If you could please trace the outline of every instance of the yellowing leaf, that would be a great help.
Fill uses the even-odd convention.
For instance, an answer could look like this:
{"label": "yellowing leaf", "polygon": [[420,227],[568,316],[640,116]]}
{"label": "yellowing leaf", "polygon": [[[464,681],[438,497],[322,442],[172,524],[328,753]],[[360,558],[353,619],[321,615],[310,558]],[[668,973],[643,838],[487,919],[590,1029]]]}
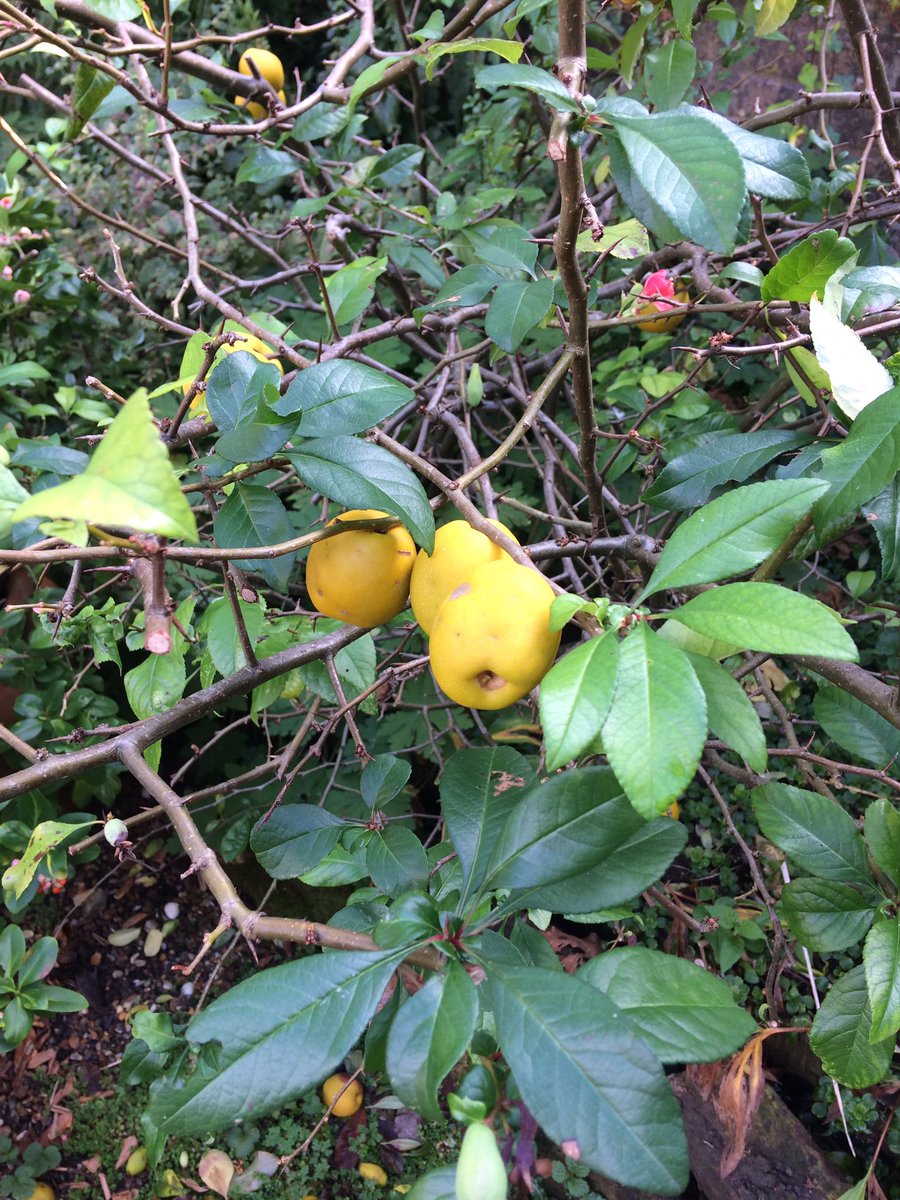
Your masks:
{"label": "yellowing leaf", "polygon": [[796,0],[763,0],[762,6],[757,13],[755,27],[755,31],[758,36],[765,36],[778,30],[789,18],[796,4]]}
{"label": "yellowing leaf", "polygon": [[200,1161],[198,1168],[198,1173],[205,1184],[217,1194],[223,1197],[228,1197],[229,1187],[235,1172],[234,1166],[228,1155],[222,1151],[213,1149],[207,1152]]}
{"label": "yellowing leaf", "polygon": [[892,388],[893,382],[890,373],[866,347],[857,333],[844,324],[813,296],[810,302],[810,329],[818,363],[830,378],[833,397],[840,408],[851,419],[855,419],[866,406]]}
{"label": "yellowing leaf", "polygon": [[110,425],[104,438],[93,454],[84,473],[61,484],[30,496],[12,514],[13,522],[35,517],[72,520],[169,536],[195,542],[198,538],[195,519],[178,483],[166,450],[160,439],[146,397],[136,392],[128,401]]}
{"label": "yellowing leaf", "polygon": [[2,878],[3,889],[14,891],[17,900],[25,891],[31,882],[39,863],[47,853],[75,831],[79,827],[67,822],[45,821],[40,823],[33,829],[28,843],[19,860],[8,868]]}

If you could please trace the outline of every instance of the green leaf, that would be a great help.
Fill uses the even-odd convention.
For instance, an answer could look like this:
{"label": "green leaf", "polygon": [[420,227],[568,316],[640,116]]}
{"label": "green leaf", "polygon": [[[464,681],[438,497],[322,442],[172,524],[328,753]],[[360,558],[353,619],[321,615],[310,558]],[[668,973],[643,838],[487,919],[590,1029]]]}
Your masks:
{"label": "green leaf", "polygon": [[887,768],[891,761],[900,757],[900,731],[861,701],[835,686],[826,685],[820,687],[814,700],[813,709],[815,717],[826,734],[851,755],[880,768]]}
{"label": "green leaf", "polygon": [[761,6],[756,10],[755,29],[757,36],[763,37],[775,32],[788,20],[796,5],[796,0],[761,0]]}
{"label": "green leaf", "polygon": [[300,959],[259,972],[229,990],[189,1023],[186,1036],[192,1043],[221,1043],[215,1069],[197,1067],[186,1083],[164,1081],[152,1089],[148,1116],[164,1133],[209,1134],[244,1119],[257,1119],[316,1085],[345,1057],[364,1031],[398,962],[397,952],[333,952]]}
{"label": "green leaf", "polygon": [[511,63],[518,63],[524,50],[523,43],[492,38],[467,38],[452,42],[437,43],[427,47],[424,52],[426,80],[433,80],[434,67],[439,59],[448,55],[470,52],[485,52],[494,53]]}
{"label": "green leaf", "polygon": [[[225,596],[210,603],[197,624],[197,632],[205,636],[207,649],[218,673],[225,678],[247,664],[230,602]],[[259,602],[250,604],[237,597],[237,602],[251,645],[255,645],[264,630],[265,618],[262,606]]]}
{"label": "green leaf", "polygon": [[481,887],[499,836],[509,816],[527,789],[537,781],[534,770],[525,758],[511,747],[496,747],[456,751],[446,764],[440,785],[441,809],[449,840],[458,855],[463,875],[462,908],[470,895]]}
{"label": "green leaf", "polygon": [[127,402],[109,426],[102,441],[93,454],[83,474],[33,495],[23,502],[12,515],[15,522],[34,517],[46,517],[160,534],[193,542],[198,542],[196,523],[187,501],[182,493],[144,395],[138,391]]}
{"label": "green leaf", "polygon": [[878,540],[882,566],[882,576],[885,581],[900,583],[900,475],[886,489],[866,503],[866,519],[874,529]]}
{"label": "green leaf", "polygon": [[79,993],[71,989],[39,983],[35,983],[23,992],[23,996],[27,996],[29,1006],[39,1011],[51,1013],[70,1013],[84,1011],[89,1007],[87,999]]}
{"label": "green leaf", "polygon": [[579,235],[576,242],[577,251],[588,253],[607,253],[616,258],[630,259],[637,258],[649,253],[649,238],[646,230],[637,219],[631,218],[622,222],[603,226],[603,236],[596,241],[591,230],[586,230]]}
{"label": "green leaf", "polygon": [[406,1200],[457,1200],[456,1183],[456,1166],[437,1168],[428,1172],[419,1178],[407,1194]]}
{"label": "green leaf", "polygon": [[81,61],[76,70],[70,102],[72,113],[67,125],[65,135],[66,140],[72,140],[77,137],[87,122],[93,115],[103,100],[112,90],[115,85],[114,80],[87,63]]}
{"label": "green leaf", "polygon": [[427,882],[429,871],[427,859],[422,844],[411,829],[393,823],[381,831],[375,832],[367,846],[366,864],[373,881],[379,889],[388,895],[395,896],[412,888],[421,887]]}
{"label": "green leaf", "polygon": [[143,1041],[149,1048],[151,1052],[162,1053],[178,1048],[182,1043],[182,1039],[173,1032],[172,1017],[167,1013],[142,1010],[136,1013],[132,1022],[132,1032],[134,1037]]}
{"label": "green leaf", "polygon": [[610,167],[625,211],[630,212],[661,241],[672,244],[682,240],[681,232],[664,210],[652,190],[647,189],[632,166],[621,141],[615,130],[610,127],[603,132],[610,158]]}
{"label": "green leaf", "polygon": [[466,226],[460,233],[462,245],[471,247],[471,254],[506,277],[514,273],[524,272],[534,278],[538,248],[528,229],[514,222],[499,218],[489,220]]}
{"label": "green leaf", "polygon": [[365,311],[374,296],[375,284],[388,267],[388,257],[362,256],[325,278],[325,286],[336,322],[340,326],[353,321]]}
{"label": "green leaf", "polygon": [[[255,421],[260,410],[270,408],[266,395],[267,385],[277,385],[281,377],[274,363],[263,363],[249,351],[238,349],[216,361],[208,377],[207,387],[204,395],[209,412],[219,431],[223,434]],[[211,340],[207,334],[199,334],[200,343]],[[187,372],[192,379],[202,363]]]}
{"label": "green leaf", "polygon": [[402,759],[390,754],[383,754],[375,757],[363,769],[360,782],[360,790],[363,801],[372,810],[384,806],[405,787],[411,775],[412,765],[408,759]]}
{"label": "green leaf", "polygon": [[737,1051],[756,1030],[756,1022],[735,1001],[730,987],[725,981],[700,967],[670,954],[642,947],[624,947],[594,957],[577,972],[577,977],[601,991],[625,1014],[662,1063],[710,1062],[725,1058]]}
{"label": "green leaf", "polygon": [[26,941],[21,929],[17,925],[7,924],[0,934],[0,974],[11,977],[16,975],[26,953]]}
{"label": "green leaf", "polygon": [[476,85],[493,93],[500,87],[510,86],[524,89],[539,96],[552,108],[558,111],[577,112],[579,107],[564,85],[555,77],[548,72],[536,67],[519,64],[503,64],[481,68],[476,74]]}
{"label": "green leaf", "polygon": [[354,437],[336,436],[310,440],[288,455],[301,479],[312,489],[349,508],[371,508],[397,516],[420,546],[430,553],[434,544],[434,520],[425,490],[408,467],[386,449]]}
{"label": "green leaf", "polygon": [[283,415],[301,414],[299,431],[304,439],[361,433],[378,424],[415,399],[411,388],[396,381],[380,370],[348,360],[334,359],[299,371],[285,393],[272,406],[274,411]]}
{"label": "green leaf", "polygon": [[618,795],[619,786],[608,767],[571,770],[525,792],[495,839],[493,860],[485,882],[492,887],[511,890],[510,905],[576,913],[609,906],[631,899],[661,876],[685,842],[685,827],[666,818],[646,823],[623,796]]}
{"label": "green leaf", "polygon": [[391,1026],[387,1047],[387,1069],[394,1092],[404,1104],[428,1120],[441,1120],[441,1110],[437,1096],[438,1089],[468,1046],[474,1029],[479,1007],[475,986],[467,973],[458,963],[450,962],[444,974],[434,976],[401,1007]]}
{"label": "green leaf", "polygon": [[126,673],[123,680],[128,701],[136,717],[140,720],[165,712],[183,696],[186,685],[186,671],[184,655],[173,648],[168,654],[150,654],[136,667]]}
{"label": "green leaf", "polygon": [[[20,855],[17,862],[7,868],[2,877],[2,887],[6,890],[13,891],[16,899],[20,898],[30,884],[41,861],[51,850],[62,844],[69,838],[74,839],[78,834],[80,826],[64,821],[45,820],[40,822],[31,830],[27,845]],[[89,817],[80,816],[78,820],[83,823],[93,823]]]}
{"label": "green leaf", "polygon": [[10,470],[5,465],[0,465],[0,539],[6,539],[13,525],[12,515],[22,502],[27,499],[29,494],[21,485]]}
{"label": "green leaf", "polygon": [[319,806],[307,804],[290,804],[277,807],[264,823],[256,824],[250,837],[250,846],[264,870],[274,879],[296,878],[315,867],[336,845],[344,824],[342,820]]}
{"label": "green leaf", "polygon": [[598,737],[609,710],[615,684],[619,643],[614,633],[608,633],[577,647],[556,663],[542,680],[540,691],[540,714],[546,745],[547,769],[555,770],[577,757]]}
{"label": "green leaf", "polygon": [[358,102],[370,89],[373,91],[378,90],[378,85],[389,68],[402,59],[403,55],[389,55],[365,68],[353,83],[347,101],[347,116],[351,115]]}
{"label": "green leaf", "polygon": [[688,652],[691,664],[705,694],[710,728],[713,734],[742,756],[753,770],[761,773],[766,770],[768,760],[765,735],[758,713],[741,685],[720,663],[704,655]]}
{"label": "green leaf", "polygon": [[[259,547],[278,544],[289,540],[296,535],[283,503],[277,495],[261,485],[240,482],[236,484],[215,517],[214,530],[217,544],[222,548]],[[296,554],[290,553],[271,559],[236,560],[235,565],[246,570],[259,572],[270,586],[280,591],[286,590],[294,569]]]}
{"label": "green leaf", "polygon": [[685,111],[711,121],[728,136],[741,158],[744,168],[747,191],[774,200],[787,201],[801,199],[809,194],[811,183],[809,168],[801,151],[784,141],[754,133],[739,126],[711,110],[694,106],[685,106]]}
{"label": "green leaf", "polygon": [[37,939],[30,948],[19,969],[17,981],[19,988],[25,988],[39,981],[51,971],[57,960],[59,948],[57,941],[52,937],[46,936]]}
{"label": "green leaf", "polygon": [[680,103],[694,79],[697,63],[696,51],[690,41],[675,39],[651,50],[644,58],[645,83],[649,100],[657,111],[672,109]]}
{"label": "green leaf", "polygon": [[874,862],[881,870],[892,879],[895,885],[900,884],[900,812],[886,799],[881,799],[870,804],[865,813],[865,841]]}
{"label": "green leaf", "polygon": [[843,975],[832,987],[814,1019],[809,1039],[811,1049],[820,1058],[824,1072],[851,1088],[866,1088],[880,1082],[889,1072],[894,1046],[893,1036],[873,1044],[870,1040],[872,1016],[863,965],[858,966]]}
{"label": "green leaf", "polygon": [[828,280],[837,269],[857,252],[854,243],[848,238],[840,237],[835,230],[823,230],[805,239],[782,256],[762,282],[761,297],[764,303],[774,300],[798,301],[808,303],[814,293],[821,295]]}
{"label": "green leaf", "polygon": [[707,504],[676,529],[662,550],[650,580],[636,603],[659,591],[712,582],[751,570],[779,547],[797,523],[827,489],[827,483],[808,479],[775,479],[738,488]]}
{"label": "green leaf", "polygon": [[653,12],[640,12],[635,21],[627,28],[620,44],[619,61],[619,71],[623,81],[629,88],[632,84],[634,71],[644,46],[644,41],[646,30],[653,16]]}
{"label": "green leaf", "polygon": [[602,731],[604,747],[610,763],[632,804],[647,820],[661,813],[690,785],[700,759],[707,732],[706,698],[686,653],[659,636],[644,622],[640,622],[620,645],[613,702]]}
{"label": "green leaf", "polygon": [[854,420],[847,438],[838,445],[826,449],[822,454],[822,469],[819,477],[831,484],[830,491],[815,505],[814,516],[817,530],[826,531],[830,525],[844,515],[852,513],[885,489],[900,471],[900,387],[895,387],[867,405]]}
{"label": "green leaf", "polygon": [[346,127],[350,115],[343,105],[320,103],[297,116],[290,135],[298,141],[311,142],[319,141],[338,134]]}
{"label": "green leaf", "polygon": [[444,307],[469,306],[479,304],[489,292],[504,278],[489,267],[477,265],[468,265],[453,273],[439,289],[431,304],[415,311],[421,313]]}
{"label": "green leaf", "polygon": [[562,972],[488,962],[486,966],[490,982],[498,1041],[526,1105],[544,1131],[558,1143],[575,1143],[578,1162],[628,1186],[676,1195],[686,1186],[689,1173],[686,1141],[677,1104],[657,1058],[626,1023],[617,1007],[588,983]]}
{"label": "green leaf", "polygon": [[378,922],[373,932],[374,941],[383,948],[409,948],[434,937],[441,932],[440,916],[431,898],[423,893],[414,891],[405,893],[390,907],[387,917]]}
{"label": "green leaf", "polygon": [[714,488],[728,481],[744,481],[780,454],[807,444],[808,437],[785,430],[774,429],[755,432],[701,437],[699,446],[672,460],[663,470],[643,497],[653,508],[682,510],[696,507],[706,502]]}
{"label": "green leaf", "polygon": [[494,343],[508,353],[515,353],[528,333],[542,321],[553,302],[555,284],[553,279],[544,278],[526,282],[510,281],[501,283],[497,288],[489,306],[485,320],[485,331]]}
{"label": "green leaf", "polygon": [[728,137],[704,119],[681,113],[663,113],[647,116],[614,115],[610,117],[635,176],[685,237],[712,250],[727,252],[733,248],[745,193],[744,170],[739,156]]}
{"label": "green leaf", "polygon": [[752,790],[752,799],[755,815],[764,835],[787,854],[789,858],[811,874],[823,879],[852,884],[862,888],[865,893],[877,897],[868,868],[864,844],[852,817],[836,803],[818,794],[780,783],[768,783]]}
{"label": "green leaf", "polygon": [[701,0],[673,0],[672,10],[677,28],[683,37],[690,40],[692,35],[693,16]]}
{"label": "green leaf", "polygon": [[832,611],[820,602],[772,583],[748,582],[721,585],[698,595],[670,614],[670,618],[705,636],[739,645],[743,648],[777,654],[815,655],[845,661],[857,661],[858,657],[855,645]]}
{"label": "green leaf", "polygon": [[875,914],[871,897],[865,898],[856,887],[832,880],[812,878],[803,878],[789,883],[782,889],[781,902],[785,918],[798,941],[812,949],[822,952],[832,952],[844,949],[861,940],[869,929]]}
{"label": "green leaf", "polygon": [[872,1014],[872,1026],[869,1036],[870,1043],[877,1043],[886,1038],[894,1038],[900,1026],[900,914],[895,913],[892,917],[875,922],[865,940],[863,955],[866,980]]}
{"label": "green leaf", "polygon": [[293,155],[261,144],[251,149],[242,162],[235,177],[235,184],[248,183],[266,184],[290,177],[301,169],[302,163]]}

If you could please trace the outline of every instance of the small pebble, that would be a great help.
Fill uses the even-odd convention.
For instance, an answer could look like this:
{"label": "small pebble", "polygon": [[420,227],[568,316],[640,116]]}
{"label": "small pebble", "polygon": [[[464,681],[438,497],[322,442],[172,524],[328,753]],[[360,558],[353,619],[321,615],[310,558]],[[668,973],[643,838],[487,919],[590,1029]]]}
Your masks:
{"label": "small pebble", "polygon": [[171,901],[164,906],[163,912],[166,918],[170,920],[174,920],[179,916],[180,910],[180,906],[177,902]]}
{"label": "small pebble", "polygon": [[182,996],[189,997],[193,995],[194,991],[194,983],[190,981],[186,981],[181,985],[180,993]]}

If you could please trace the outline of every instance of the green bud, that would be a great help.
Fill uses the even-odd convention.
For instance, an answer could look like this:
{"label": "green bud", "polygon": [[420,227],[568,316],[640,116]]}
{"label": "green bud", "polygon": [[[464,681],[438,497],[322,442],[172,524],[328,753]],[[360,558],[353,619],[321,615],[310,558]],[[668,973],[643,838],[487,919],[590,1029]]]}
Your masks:
{"label": "green bud", "polygon": [[508,1189],[507,1173],[493,1131],[485,1124],[477,1123],[468,1125],[464,1136],[456,1171],[456,1200],[506,1200]]}
{"label": "green bud", "polygon": [[104,836],[110,845],[115,846],[120,842],[127,839],[128,833],[126,824],[121,820],[117,818],[112,818],[105,823],[103,831]]}

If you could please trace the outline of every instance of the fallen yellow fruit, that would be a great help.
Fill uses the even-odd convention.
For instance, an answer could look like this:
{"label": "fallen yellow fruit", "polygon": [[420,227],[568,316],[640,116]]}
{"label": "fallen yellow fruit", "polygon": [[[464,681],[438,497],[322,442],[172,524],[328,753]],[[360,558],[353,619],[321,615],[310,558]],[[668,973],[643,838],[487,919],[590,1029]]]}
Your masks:
{"label": "fallen yellow fruit", "polygon": [[35,1186],[27,1200],[56,1200],[56,1195],[53,1188],[49,1184],[40,1181],[35,1184]]}
{"label": "fallen yellow fruit", "polygon": [[251,60],[259,76],[267,82],[277,91],[284,87],[285,77],[284,67],[278,56],[266,49],[255,48],[246,51],[241,55],[238,66],[238,71],[244,76],[254,76],[254,72],[251,66]]}
{"label": "fallen yellow fruit", "polygon": [[[270,115],[267,107],[256,101],[250,100],[246,97],[237,94],[234,98],[235,105],[240,108],[246,106],[246,112],[256,120],[261,120],[266,118]],[[278,89],[277,94],[278,98],[282,105],[286,105],[286,95],[283,89]]]}
{"label": "fallen yellow fruit", "polygon": [[358,1079],[354,1079],[348,1084],[348,1075],[341,1073],[336,1073],[325,1080],[322,1086],[323,1100],[334,1116],[341,1118],[346,1118],[355,1114],[362,1107],[363,1097],[363,1089]]}
{"label": "fallen yellow fruit", "polygon": [[[469,575],[477,567],[492,561],[509,560],[509,555],[465,520],[454,520],[436,530],[434,548],[431,555],[420,549],[414,564],[410,584],[410,603],[417,621],[426,633],[430,634],[440,605]],[[518,543],[511,531],[499,521],[491,519],[491,523]]]}
{"label": "fallen yellow fruit", "polygon": [[537,685],[554,661],[561,634],[549,628],[549,614],[555,592],[540,573],[507,559],[480,565],[440,606],[431,632],[430,649],[431,666],[437,683],[450,699],[466,707],[495,710],[516,702]]}
{"label": "fallen yellow fruit", "polygon": [[[404,609],[408,600],[410,576],[415,558],[415,544],[409,532],[398,524],[386,532],[350,531],[314,543],[307,558],[306,584],[312,604],[322,614],[365,628],[370,628],[384,623]],[[385,517],[391,514],[375,510],[349,510],[330,522],[328,527],[347,521]]]}
{"label": "fallen yellow fruit", "polygon": [[386,1185],[388,1181],[388,1175],[380,1165],[369,1162],[361,1162],[358,1169],[359,1173],[363,1178],[374,1182],[382,1186]]}
{"label": "fallen yellow fruit", "polygon": [[125,1168],[125,1173],[129,1176],[136,1176],[146,1171],[148,1164],[148,1152],[145,1147],[140,1146],[129,1155]]}

